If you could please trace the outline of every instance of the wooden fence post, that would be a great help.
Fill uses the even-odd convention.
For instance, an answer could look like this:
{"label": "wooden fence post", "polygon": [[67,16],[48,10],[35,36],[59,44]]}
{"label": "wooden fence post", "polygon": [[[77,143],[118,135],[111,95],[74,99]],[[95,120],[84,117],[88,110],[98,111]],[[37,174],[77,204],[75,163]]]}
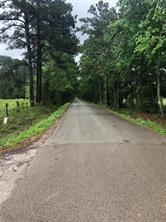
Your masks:
{"label": "wooden fence post", "polygon": [[20,106],[19,101],[16,101],[17,108],[17,112],[20,112]]}
{"label": "wooden fence post", "polygon": [[9,104],[7,102],[5,105],[5,110],[7,118],[9,115]]}

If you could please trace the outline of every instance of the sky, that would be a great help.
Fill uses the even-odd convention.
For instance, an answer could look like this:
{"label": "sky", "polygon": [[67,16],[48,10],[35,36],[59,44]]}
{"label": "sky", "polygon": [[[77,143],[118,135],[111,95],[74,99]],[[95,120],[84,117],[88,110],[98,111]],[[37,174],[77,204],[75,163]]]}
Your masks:
{"label": "sky", "polygon": [[[67,0],[67,2],[70,2],[73,6],[73,13],[74,15],[78,15],[78,19],[83,18],[88,16],[88,14],[87,12],[90,7],[90,5],[95,4],[99,1],[97,0]],[[0,55],[12,56],[10,57],[21,59],[23,51],[21,50],[13,49],[15,50],[6,50],[7,46],[8,45],[2,44],[0,44]],[[117,0],[108,0],[105,2],[109,2],[110,6],[116,6],[116,4]],[[77,35],[82,43],[85,37],[78,33]],[[79,26],[79,23],[78,24]]]}

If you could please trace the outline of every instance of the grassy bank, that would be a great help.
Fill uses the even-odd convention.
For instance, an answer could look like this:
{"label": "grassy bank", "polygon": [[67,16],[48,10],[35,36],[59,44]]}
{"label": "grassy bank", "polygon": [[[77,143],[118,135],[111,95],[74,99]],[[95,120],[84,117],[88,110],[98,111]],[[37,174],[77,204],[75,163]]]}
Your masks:
{"label": "grassy bank", "polygon": [[110,111],[114,114],[119,116],[129,121],[130,122],[153,130],[161,135],[165,136],[166,134],[166,119],[163,119],[159,117],[159,116],[155,114],[151,114],[139,113],[135,111],[133,111],[126,109],[118,109],[120,110],[114,109],[109,108],[111,107],[106,107],[106,109]]}
{"label": "grassy bank", "polygon": [[24,131],[38,122],[43,119],[48,117],[51,113],[57,109],[57,108],[52,106],[48,107],[42,106],[38,106],[34,107],[27,107],[21,108],[19,112],[15,109],[10,110],[9,116],[8,123],[7,125],[3,125],[3,120],[4,116],[0,116],[0,142],[4,137],[4,139],[11,134],[15,133],[18,135],[23,131]]}
{"label": "grassy bank", "polygon": [[[4,149],[15,146],[18,144],[23,142],[35,136],[40,135],[44,132],[62,115],[66,110],[69,106],[69,102],[59,108],[55,111],[53,113],[53,107],[47,108],[49,107],[38,106],[40,107],[29,108],[25,113],[21,112],[15,116],[13,115],[15,114],[12,115],[11,120],[9,118],[9,124],[8,124],[0,129],[0,149]],[[55,110],[55,106],[54,109]]]}

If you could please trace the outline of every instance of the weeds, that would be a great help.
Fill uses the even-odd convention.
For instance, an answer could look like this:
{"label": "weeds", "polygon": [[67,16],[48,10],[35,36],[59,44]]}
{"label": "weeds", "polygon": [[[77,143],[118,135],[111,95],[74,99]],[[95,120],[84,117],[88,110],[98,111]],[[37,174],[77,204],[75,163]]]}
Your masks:
{"label": "weeds", "polygon": [[[44,112],[43,107],[39,107],[35,109],[31,114],[31,117],[25,116],[27,117],[20,115],[23,117],[17,119],[17,126],[16,124],[15,126],[16,122],[12,124],[12,126],[9,124],[7,127],[5,133],[5,137],[1,137],[0,140],[0,147],[4,149],[4,148],[14,146],[34,136],[41,134],[51,126],[66,110],[69,106],[69,103],[67,103],[59,108],[59,109],[48,116],[48,112],[46,113]],[[13,133],[8,133],[8,132],[7,128],[9,129],[10,128]],[[1,134],[3,130],[1,130],[0,134],[1,136]]]}

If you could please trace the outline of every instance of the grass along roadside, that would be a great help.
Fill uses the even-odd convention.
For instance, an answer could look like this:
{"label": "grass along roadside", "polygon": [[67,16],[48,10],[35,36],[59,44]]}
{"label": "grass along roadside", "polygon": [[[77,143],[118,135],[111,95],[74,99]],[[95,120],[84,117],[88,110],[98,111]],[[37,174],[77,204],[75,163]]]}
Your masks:
{"label": "grass along roadside", "polygon": [[44,118],[27,129],[23,131],[18,134],[17,132],[15,133],[10,134],[4,138],[1,138],[0,141],[0,148],[1,150],[13,147],[23,142],[24,142],[32,137],[43,134],[46,130],[52,126],[58,118],[60,118],[65,111],[66,111],[70,104],[71,103],[66,103],[57,110],[51,114],[51,115],[46,118]]}
{"label": "grass along roadside", "polygon": [[4,117],[0,116],[0,142],[1,140],[1,139],[5,138],[11,134],[15,133],[18,135],[22,132],[29,128],[41,120],[48,117],[51,114],[56,110],[57,110],[57,107],[55,106],[47,106],[37,105],[39,106],[31,107],[26,107],[22,108],[19,112],[15,109],[11,109],[9,117],[8,122],[5,126],[3,123],[3,118]]}
{"label": "grass along roadside", "polygon": [[147,117],[145,118],[141,115],[140,114],[133,111],[131,111],[123,109],[117,110],[112,110],[110,107],[106,106],[105,106],[101,105],[110,112],[127,120],[132,123],[151,129],[156,132],[163,136],[166,136],[166,128],[165,124],[160,124],[153,120],[148,119]]}

